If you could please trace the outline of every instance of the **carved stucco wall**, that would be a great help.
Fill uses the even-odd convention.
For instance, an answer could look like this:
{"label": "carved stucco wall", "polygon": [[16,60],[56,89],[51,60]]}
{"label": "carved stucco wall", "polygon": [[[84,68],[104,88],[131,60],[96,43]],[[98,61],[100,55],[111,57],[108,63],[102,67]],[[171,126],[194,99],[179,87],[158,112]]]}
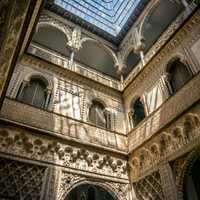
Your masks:
{"label": "carved stucco wall", "polygon": [[[114,155],[110,155],[109,152],[100,152],[90,148],[73,146],[65,142],[50,136],[46,136],[20,128],[18,128],[6,125],[1,125],[0,130],[0,154],[7,155],[8,159],[13,159],[13,157],[21,162],[25,159],[29,159],[29,163],[33,164],[33,167],[28,166],[24,166],[21,170],[25,169],[34,170],[34,163],[45,166],[48,166],[49,170],[42,176],[45,176],[45,187],[44,191],[40,186],[41,192],[45,192],[45,199],[64,199],[70,190],[78,185],[87,182],[95,185],[96,184],[105,188],[120,200],[124,199],[129,200],[130,198],[130,191],[127,168],[127,162],[125,156]],[[14,186],[18,189],[15,191],[19,192],[26,190],[25,186],[21,183],[16,182],[16,184],[22,184]],[[15,174],[13,170],[13,178],[19,177],[24,175],[28,172],[25,171],[21,174]],[[1,157],[2,163],[5,163],[5,167],[10,164],[2,158]],[[12,163],[13,167],[16,166],[17,169],[18,164],[13,161],[7,161]],[[5,172],[1,175],[7,180],[9,177]],[[5,191],[9,190],[9,185],[6,185]],[[25,183],[30,179],[24,179]],[[36,180],[42,180],[40,177]],[[36,169],[34,173],[38,173]],[[28,191],[25,195],[29,195]],[[18,179],[14,180],[18,182]]]}

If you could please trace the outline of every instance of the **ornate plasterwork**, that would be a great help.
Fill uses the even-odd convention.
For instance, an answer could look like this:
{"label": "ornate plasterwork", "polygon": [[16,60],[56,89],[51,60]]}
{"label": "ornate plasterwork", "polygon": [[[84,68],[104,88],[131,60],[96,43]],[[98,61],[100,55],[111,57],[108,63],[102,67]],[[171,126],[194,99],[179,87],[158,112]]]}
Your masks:
{"label": "ornate plasterwork", "polygon": [[24,131],[15,130],[7,128],[0,128],[0,151],[6,153],[18,156],[28,157],[34,160],[46,161],[51,163],[61,165],[65,167],[70,168],[77,170],[87,171],[112,177],[127,179],[127,161],[120,158],[114,157],[106,154],[96,153],[98,152],[88,150],[83,147],[79,148],[64,144],[52,139],[47,139],[29,134]]}
{"label": "ornate plasterwork", "polygon": [[185,154],[174,161],[173,161],[171,165],[173,170],[174,174],[175,181],[178,192],[178,200],[182,200],[185,193],[184,188],[187,174],[190,173],[190,169],[193,165],[197,158],[198,159],[200,155],[200,148],[198,145],[194,150],[189,153]]}
{"label": "ornate plasterwork", "polygon": [[153,200],[163,200],[165,199],[162,187],[161,179],[160,175],[158,171],[156,171],[142,179],[137,182],[133,183],[134,187],[134,189],[136,193],[138,200],[150,199]]}
{"label": "ornate plasterwork", "polygon": [[63,171],[62,170],[60,178],[61,177],[58,195],[58,200],[64,200],[71,190],[78,186],[82,184],[88,184],[97,185],[101,187],[102,187],[109,192],[118,200],[129,200],[128,193],[129,195],[129,184],[123,183],[112,182],[102,181],[101,180],[97,182],[84,176],[84,175],[73,174],[68,172]]}
{"label": "ornate plasterwork", "polygon": [[45,175],[46,167],[36,165],[17,161],[4,158],[0,157],[0,198],[3,199],[16,199],[14,200],[29,199],[34,200],[39,199],[43,199],[43,193],[42,188],[44,184],[45,180]]}
{"label": "ornate plasterwork", "polygon": [[185,116],[181,124],[175,125],[170,129],[166,132],[162,132],[158,135],[150,142],[144,145],[133,153],[129,160],[129,164],[131,168],[131,175],[133,179],[136,179],[143,175],[144,173],[153,168],[162,161],[163,161],[181,151],[187,151],[187,149],[192,148],[200,143],[196,140],[199,138],[200,123],[200,119],[198,115],[193,113],[190,113]]}

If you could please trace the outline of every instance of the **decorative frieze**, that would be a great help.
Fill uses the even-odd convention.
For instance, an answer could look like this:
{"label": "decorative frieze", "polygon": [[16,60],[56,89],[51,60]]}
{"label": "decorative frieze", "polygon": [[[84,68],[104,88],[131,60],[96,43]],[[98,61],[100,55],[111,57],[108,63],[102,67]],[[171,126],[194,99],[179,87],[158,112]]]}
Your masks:
{"label": "decorative frieze", "polygon": [[61,177],[58,195],[58,200],[64,200],[69,192],[74,188],[79,185],[84,184],[98,185],[99,186],[106,189],[108,191],[115,197],[120,200],[131,200],[129,194],[130,193],[129,189],[130,187],[128,183],[123,183],[111,182],[100,180],[97,182],[83,175],[73,174],[66,171],[63,171],[62,170],[60,178]]}
{"label": "decorative frieze", "polygon": [[33,159],[34,160],[45,161],[50,163],[77,170],[86,171],[104,175],[109,176],[125,179],[127,179],[127,164],[126,160],[108,155],[89,150],[83,147],[78,148],[73,146],[62,143],[54,139],[48,139],[41,136],[35,136],[24,131],[16,130],[2,127],[0,130],[0,151],[4,153],[11,154],[16,156],[20,156]]}
{"label": "decorative frieze", "polygon": [[131,169],[131,175],[133,179],[142,176],[146,172],[151,169],[157,166],[160,162],[165,161],[171,157],[181,151],[183,155],[184,151],[186,152],[195,147],[199,145],[199,137],[200,123],[200,119],[198,115],[194,113],[187,113],[176,126],[175,123],[173,126],[155,136],[147,143],[140,148],[134,151],[130,158],[129,162]]}

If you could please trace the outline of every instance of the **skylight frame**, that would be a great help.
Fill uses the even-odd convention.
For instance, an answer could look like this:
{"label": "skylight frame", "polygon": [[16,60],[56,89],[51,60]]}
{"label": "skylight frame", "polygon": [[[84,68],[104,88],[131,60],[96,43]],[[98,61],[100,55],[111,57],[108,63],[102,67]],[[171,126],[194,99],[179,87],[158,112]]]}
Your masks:
{"label": "skylight frame", "polygon": [[91,24],[113,36],[113,37],[117,37],[120,32],[123,28],[127,22],[129,18],[134,12],[142,0],[106,0],[54,0],[54,3],[58,6],[62,8],[72,14]]}

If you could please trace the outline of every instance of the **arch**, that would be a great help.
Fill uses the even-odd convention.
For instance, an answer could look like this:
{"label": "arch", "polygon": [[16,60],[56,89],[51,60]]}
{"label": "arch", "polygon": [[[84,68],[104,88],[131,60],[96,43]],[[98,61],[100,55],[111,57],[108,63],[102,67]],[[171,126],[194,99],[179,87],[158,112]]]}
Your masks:
{"label": "arch", "polygon": [[[182,11],[184,9],[182,5],[172,1],[168,1],[162,0],[163,1],[156,0],[151,3],[150,3],[139,25],[139,31],[138,29],[139,36],[145,40],[145,44],[144,53],[146,53],[158,39],[176,18]],[[170,15],[168,14],[168,10],[170,10]],[[167,18],[165,17],[168,16]]]}
{"label": "arch", "polygon": [[28,104],[30,104],[39,108],[47,108],[50,99],[49,98],[50,96],[47,91],[47,83],[46,79],[42,79],[41,76],[32,76],[28,82],[25,82],[21,83],[21,85],[18,91],[17,97],[16,97],[18,100]]}
{"label": "arch", "polygon": [[146,116],[144,103],[141,98],[142,97],[135,97],[131,102],[131,110],[129,114],[131,125],[132,128],[137,126]]}
{"label": "arch", "polygon": [[145,21],[147,21],[156,7],[157,7],[160,2],[160,0],[156,0],[152,2],[154,3],[150,5],[151,6],[147,8],[146,13],[143,17],[140,23],[139,30],[139,35],[142,36],[143,34],[142,30],[143,32],[143,27],[145,23]]}
{"label": "arch", "polygon": [[118,62],[118,59],[116,55],[113,51],[112,49],[100,42],[92,38],[86,37],[85,37],[81,39],[81,47],[85,42],[90,41],[96,43],[101,47],[102,47],[108,52],[110,56],[112,56],[113,59],[115,64],[119,63]]}
{"label": "arch", "polygon": [[[180,169],[181,169],[180,173],[177,174],[176,180],[178,192],[178,200],[186,200],[185,195],[185,185],[187,180],[187,176],[190,172],[194,164],[197,159],[200,159],[200,146],[189,153],[184,159]],[[191,199],[186,199],[189,200]]]}
{"label": "arch", "polygon": [[188,66],[188,65],[181,61],[182,60],[178,57],[173,57],[168,63],[166,68],[169,75],[169,80],[171,87],[173,93],[176,93],[192,76],[192,74]]}
{"label": "arch", "polygon": [[182,53],[177,53],[172,55],[168,58],[168,59],[164,68],[165,72],[168,72],[170,70],[171,64],[174,64],[172,63],[178,60],[188,66],[188,62],[187,64],[185,57]]}
{"label": "arch", "polygon": [[110,128],[109,124],[111,123],[109,123],[108,112],[106,110],[105,104],[100,103],[103,102],[98,100],[99,99],[93,99],[91,104],[89,108],[88,118],[90,122],[98,126],[100,126],[106,128]]}
{"label": "arch", "polygon": [[81,41],[81,46],[82,46],[78,52],[76,53],[75,58],[76,60],[84,65],[88,66],[94,69],[112,77],[116,79],[120,78],[118,77],[116,68],[121,65],[120,61],[117,56],[113,49],[112,49],[104,44],[103,43],[91,38],[83,38]]}
{"label": "arch", "polygon": [[68,42],[69,46],[71,45],[72,39],[72,31],[65,25],[57,20],[50,17],[45,16],[41,16],[37,25],[37,30],[41,27],[50,26],[55,28],[59,30],[64,33],[65,36]]}
{"label": "arch", "polygon": [[94,180],[84,179],[86,180],[81,180],[76,183],[72,185],[71,186],[68,190],[67,193],[64,193],[61,199],[64,200],[66,200],[67,197],[70,193],[71,192],[76,188],[82,185],[89,185],[95,187],[93,186],[97,186],[101,188],[102,188],[111,195],[114,200],[124,200],[124,198],[118,196],[118,192],[110,185],[105,183],[93,181]]}
{"label": "arch", "polygon": [[24,77],[23,81],[29,82],[31,79],[32,78],[37,78],[42,80],[42,82],[43,80],[49,90],[52,90],[53,88],[53,82],[49,77],[45,76],[41,73],[37,72],[33,72],[35,73],[27,73]]}

